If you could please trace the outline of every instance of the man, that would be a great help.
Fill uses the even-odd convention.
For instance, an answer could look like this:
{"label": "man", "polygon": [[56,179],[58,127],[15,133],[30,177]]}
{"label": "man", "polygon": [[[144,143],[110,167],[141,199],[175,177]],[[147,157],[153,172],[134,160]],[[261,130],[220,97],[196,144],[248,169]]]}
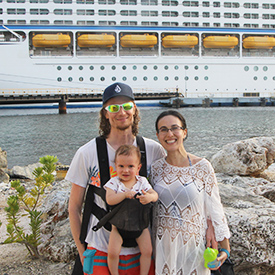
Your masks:
{"label": "man", "polygon": [[[132,144],[137,146],[136,136],[138,132],[138,124],[140,120],[139,112],[134,102],[134,97],[132,89],[128,85],[121,83],[114,83],[106,88],[103,94],[103,106],[100,112],[100,135],[106,138],[109,163],[110,177],[116,176],[114,160],[115,152],[118,147],[124,144]],[[80,260],[83,265],[85,246],[79,239],[81,229],[81,216],[85,193],[88,185],[92,185],[100,189],[100,177],[96,143],[95,139],[93,139],[77,150],[67,174],[66,179],[72,182],[72,186],[69,204],[69,216],[72,234],[76,244],[80,256]],[[95,232],[90,229],[97,224],[98,220],[94,215],[91,215],[88,229],[85,241],[88,244],[88,248],[93,251],[93,262],[91,274],[101,275],[110,274],[107,265],[107,256],[109,235],[110,233],[104,226]],[[120,255],[120,275],[124,274],[139,275],[138,247],[122,247]],[[150,139],[144,138],[146,152],[147,170],[149,173],[152,162],[166,155],[160,144]],[[95,204],[101,208],[106,209],[106,204],[101,197],[96,194],[94,200]],[[76,265],[72,274],[79,274],[80,265]],[[149,274],[154,274],[154,267],[152,263]]]}

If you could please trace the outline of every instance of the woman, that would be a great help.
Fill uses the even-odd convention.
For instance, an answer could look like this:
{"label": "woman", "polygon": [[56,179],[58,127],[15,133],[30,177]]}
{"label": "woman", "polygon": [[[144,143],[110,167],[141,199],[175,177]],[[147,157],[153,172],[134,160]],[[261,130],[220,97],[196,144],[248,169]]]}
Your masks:
{"label": "woman", "polygon": [[229,255],[230,251],[229,240],[230,234],[226,219],[220,199],[217,183],[214,171],[210,163],[205,159],[196,156],[186,152],[183,142],[187,136],[187,131],[185,119],[179,112],[173,110],[169,110],[160,114],[155,123],[158,140],[167,152],[167,156],[158,160],[152,165],[151,176],[152,183],[159,196],[159,199],[154,210],[154,224],[153,228],[154,238],[156,275],[177,274],[186,275],[190,274],[203,275],[210,274],[210,270],[204,267],[203,253],[206,248],[206,240],[207,218],[210,218],[214,227],[216,238],[221,248],[218,259],[222,264]]}

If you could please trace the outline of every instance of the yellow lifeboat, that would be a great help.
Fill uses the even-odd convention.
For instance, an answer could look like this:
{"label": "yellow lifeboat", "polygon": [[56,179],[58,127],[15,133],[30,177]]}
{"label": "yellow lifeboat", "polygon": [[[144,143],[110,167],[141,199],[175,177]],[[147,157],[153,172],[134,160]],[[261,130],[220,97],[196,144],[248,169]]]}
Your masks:
{"label": "yellow lifeboat", "polygon": [[203,39],[203,46],[206,48],[226,48],[231,49],[238,45],[238,38],[234,36],[224,35],[226,36],[208,36]]}
{"label": "yellow lifeboat", "polygon": [[121,37],[120,42],[122,47],[141,47],[150,48],[154,47],[157,43],[157,38],[155,35],[143,34],[132,34],[128,35],[125,35]]}
{"label": "yellow lifeboat", "polygon": [[198,37],[197,37],[193,35],[168,35],[162,38],[162,46],[166,48],[192,48],[198,44]]}
{"label": "yellow lifeboat", "polygon": [[115,36],[111,34],[83,34],[79,36],[77,40],[78,46],[83,47],[112,47],[115,43]]}
{"label": "yellow lifeboat", "polygon": [[71,38],[69,35],[65,34],[57,33],[59,34],[37,34],[33,36],[32,41],[34,47],[68,47],[68,46],[71,42]]}
{"label": "yellow lifeboat", "polygon": [[251,36],[243,39],[243,47],[246,49],[272,49],[275,45],[275,39],[274,37],[264,36]]}

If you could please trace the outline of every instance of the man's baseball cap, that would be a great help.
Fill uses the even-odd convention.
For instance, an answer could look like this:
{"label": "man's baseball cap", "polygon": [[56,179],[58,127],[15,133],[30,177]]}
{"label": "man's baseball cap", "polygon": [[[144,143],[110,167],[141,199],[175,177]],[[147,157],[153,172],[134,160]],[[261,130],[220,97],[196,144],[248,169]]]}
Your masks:
{"label": "man's baseball cap", "polygon": [[133,92],[131,87],[123,83],[117,82],[107,87],[104,91],[102,99],[104,104],[110,99],[117,96],[124,96],[128,97],[132,100],[136,100],[134,98]]}

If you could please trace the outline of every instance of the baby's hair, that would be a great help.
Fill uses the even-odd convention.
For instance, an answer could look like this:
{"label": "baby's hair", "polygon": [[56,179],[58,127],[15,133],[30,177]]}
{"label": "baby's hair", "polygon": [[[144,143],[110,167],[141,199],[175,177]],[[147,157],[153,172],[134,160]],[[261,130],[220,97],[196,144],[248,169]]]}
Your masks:
{"label": "baby's hair", "polygon": [[136,154],[140,162],[141,158],[141,154],[139,148],[133,145],[122,145],[116,150],[115,159],[115,163],[117,159],[117,156],[122,155],[128,156],[134,154]]}

